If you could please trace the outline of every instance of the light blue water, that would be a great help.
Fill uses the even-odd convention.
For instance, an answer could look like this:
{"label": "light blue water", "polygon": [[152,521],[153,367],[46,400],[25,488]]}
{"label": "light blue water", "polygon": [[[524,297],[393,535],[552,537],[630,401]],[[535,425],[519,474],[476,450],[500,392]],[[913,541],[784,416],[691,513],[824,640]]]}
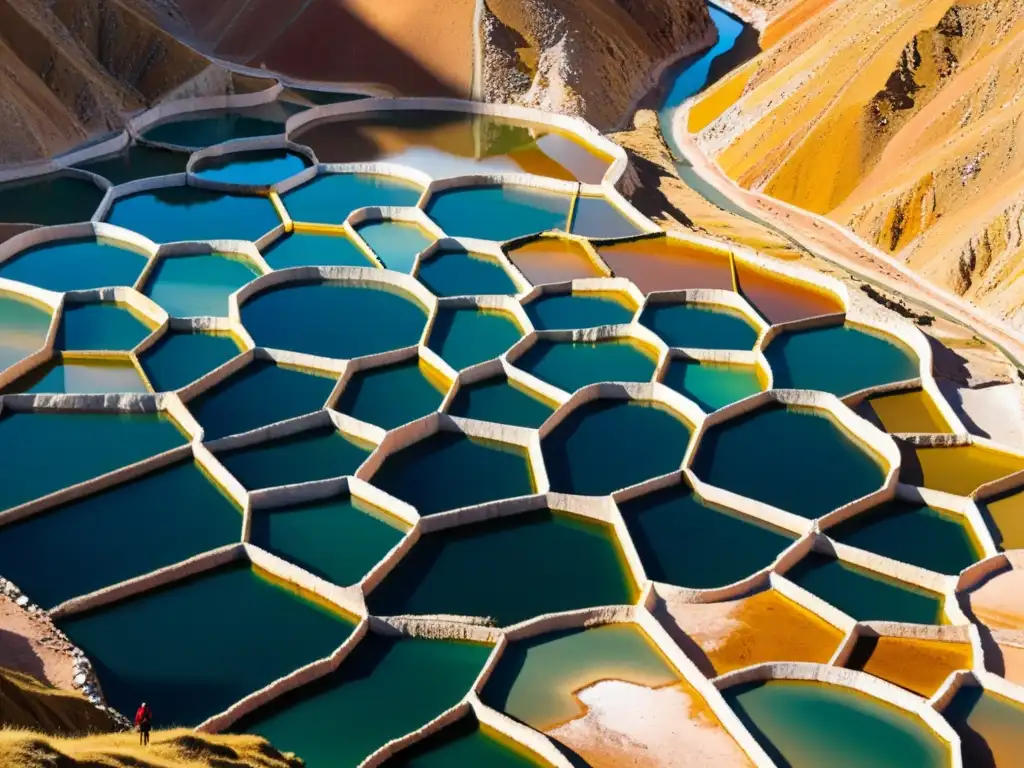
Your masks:
{"label": "light blue water", "polygon": [[295,175],[310,166],[310,162],[305,156],[285,150],[253,150],[227,154],[217,157],[207,158],[196,164],[195,176],[207,180],[233,184],[268,187]]}
{"label": "light blue water", "polygon": [[275,228],[281,223],[274,206],[267,197],[232,195],[213,192],[184,185],[135,194],[116,201],[105,219],[110,223],[133,230],[157,243],[230,239],[255,241]]}
{"label": "light blue water", "polygon": [[260,274],[250,262],[224,254],[212,253],[199,255],[169,257],[160,260],[146,282],[144,292],[173,317],[194,317],[203,316],[226,317],[229,311],[229,296]]}
{"label": "light blue water", "polygon": [[133,286],[148,261],[147,255],[116,246],[111,243],[88,238],[62,241],[41,245],[27,250],[0,265],[0,277],[23,282],[52,291],[59,292],[117,286]]}
{"label": "light blue water", "polygon": [[626,324],[630,322],[637,308],[627,295],[611,293],[591,293],[587,292],[556,295],[543,295],[525,305],[526,313],[537,330],[552,330],[585,328],[604,325]]}
{"label": "light blue water", "polygon": [[391,429],[420,418],[438,409],[451,383],[415,358],[401,363],[356,372],[347,383],[337,404],[336,410],[385,429]]}
{"label": "light blue water", "polygon": [[435,254],[432,258],[421,264],[417,276],[420,281],[437,296],[444,297],[471,295],[513,295],[519,292],[515,284],[500,263],[493,257],[460,250],[448,250]]}
{"label": "light blue water", "polygon": [[91,303],[87,304],[65,304],[57,341],[58,348],[65,350],[91,350],[130,351],[149,335],[152,328],[127,306],[114,303]]}
{"label": "light blue water", "polygon": [[426,310],[409,294],[394,288],[377,284],[348,284],[325,281],[284,285],[264,291],[248,299],[241,307],[242,321],[257,345],[333,358],[350,359],[415,345],[421,337],[427,318]]}
{"label": "light blue water", "polygon": [[51,320],[51,314],[43,305],[28,301],[10,294],[0,293],[0,372],[42,348],[46,340]]}
{"label": "light blue water", "polygon": [[168,331],[153,345],[140,355],[140,362],[150,382],[156,391],[169,391],[181,388],[214,370],[236,356],[242,351],[240,342],[230,333],[207,333]]}
{"label": "light blue water", "polygon": [[766,348],[765,354],[772,369],[775,388],[815,389],[842,396],[873,386],[919,377],[919,362],[911,350],[891,337],[882,337],[848,325],[779,334]]}
{"label": "light blue water", "polygon": [[453,310],[440,309],[435,319],[427,342],[429,347],[457,371],[500,356],[520,339],[523,333],[512,315],[500,311],[465,308]]}
{"label": "light blue water", "polygon": [[615,340],[592,343],[554,342],[539,340],[514,362],[515,366],[570,393],[589,384],[605,381],[630,381],[643,382],[652,380],[656,367],[656,359],[652,351],[630,340]]}
{"label": "light blue water", "polygon": [[262,254],[270,267],[274,269],[282,269],[301,266],[333,266],[376,267],[373,261],[346,236],[342,234],[325,234],[302,232],[294,232],[274,241],[268,249],[264,249]]}
{"label": "light blue water", "polygon": [[126,357],[122,359],[62,360],[58,357],[34,369],[10,385],[5,391],[13,393],[52,394],[120,394],[124,393],[143,394],[149,392],[136,366]]}
{"label": "light blue water", "polygon": [[749,350],[753,348],[758,336],[757,328],[742,313],[722,307],[710,307],[705,305],[656,303],[647,305],[640,318],[640,322],[653,331],[671,347]]}
{"label": "light blue water", "polygon": [[281,197],[292,220],[303,222],[333,224],[342,224],[352,211],[365,207],[407,207],[416,205],[423,190],[410,182],[386,176],[348,173],[344,174],[324,174]]}
{"label": "light blue water", "polygon": [[708,413],[761,391],[764,387],[758,376],[756,369],[752,366],[728,365],[720,365],[675,359],[670,363],[663,380],[665,385],[679,392],[696,403],[701,409]]}
{"label": "light blue water", "polygon": [[584,237],[599,239],[628,237],[640,234],[641,230],[618,208],[602,197],[590,197],[582,196],[577,199],[573,217],[571,232]]}
{"label": "light blue water", "polygon": [[323,407],[335,384],[335,377],[276,365],[272,362],[259,360],[252,363],[187,403],[188,409],[204,428],[207,441],[250,430],[319,410]]}
{"label": "light blue water", "polygon": [[432,196],[427,208],[428,215],[450,236],[504,241],[548,230],[565,230],[571,198],[567,195],[529,188],[510,186],[477,186],[442,191]]}
{"label": "light blue water", "polygon": [[413,223],[398,221],[379,221],[358,226],[357,232],[363,238],[387,269],[405,273],[411,273],[417,255],[431,245],[434,241],[434,237],[421,227]]}

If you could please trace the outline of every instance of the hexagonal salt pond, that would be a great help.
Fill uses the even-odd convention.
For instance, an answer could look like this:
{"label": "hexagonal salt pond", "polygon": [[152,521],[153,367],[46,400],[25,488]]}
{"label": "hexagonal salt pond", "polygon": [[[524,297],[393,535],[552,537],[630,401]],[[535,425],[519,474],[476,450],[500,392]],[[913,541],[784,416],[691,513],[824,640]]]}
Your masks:
{"label": "hexagonal salt pond", "polygon": [[484,254],[471,252],[460,249],[450,249],[446,248],[420,264],[417,277],[431,292],[440,297],[471,295],[516,295],[518,288],[499,261],[494,257]]}
{"label": "hexagonal salt pond", "polygon": [[197,161],[193,169],[193,174],[200,179],[230,184],[268,187],[297,174],[313,164],[308,158],[298,153],[282,149],[263,149],[233,152],[218,156],[209,156]]}
{"label": "hexagonal salt pond", "polygon": [[733,280],[730,254],[725,252],[661,236],[630,241],[598,245],[598,253],[615,275],[629,279],[644,293],[667,290],[700,289],[733,290]]}
{"label": "hexagonal salt pond", "polygon": [[457,371],[498,357],[504,353],[522,337],[523,331],[512,314],[499,310],[468,308],[442,308],[438,309],[427,340],[427,345]]}
{"label": "hexagonal salt pond", "polygon": [[88,221],[92,218],[104,196],[105,192],[93,180],[58,172],[4,183],[0,185],[0,223],[29,223],[46,226]]}
{"label": "hexagonal salt pond", "polygon": [[131,250],[127,245],[104,239],[82,238],[53,241],[27,249],[0,264],[0,277],[23,282],[56,292],[93,289],[118,286],[133,286],[148,262],[148,255],[140,251]]}
{"label": "hexagonal salt pond", "polygon": [[963,752],[964,765],[984,767],[1011,766],[1019,761],[1021,728],[1024,723],[1024,705],[981,687],[965,684],[957,691],[941,713],[959,735]]}
{"label": "hexagonal salt pond", "polygon": [[931,397],[923,389],[912,390],[872,396],[866,399],[855,409],[858,414],[871,421],[884,431],[891,433],[948,433],[953,431]]}
{"label": "hexagonal salt pond", "polygon": [[451,385],[450,381],[421,359],[414,358],[379,368],[364,369],[354,373],[343,389],[336,410],[388,430],[422,417],[437,410]]}
{"label": "hexagonal salt pond", "polygon": [[357,226],[356,230],[386,268],[407,274],[411,273],[417,256],[435,241],[435,237],[424,228],[413,222],[390,220],[368,222]]}
{"label": "hexagonal salt pond", "polygon": [[565,417],[541,442],[552,491],[589,496],[602,496],[660,475],[679,470],[692,432],[691,426],[677,414],[666,407],[652,401],[596,399],[580,405]]}
{"label": "hexagonal salt pond", "polygon": [[171,151],[166,149],[136,144],[133,144],[118,153],[77,164],[77,168],[94,173],[105,178],[115,185],[123,184],[140,179],[184,173],[189,159],[189,153]]}
{"label": "hexagonal salt pond", "polygon": [[710,413],[718,409],[764,390],[765,384],[758,369],[752,366],[718,364],[677,358],[670,361],[664,375],[662,383],[693,401],[705,412]]}
{"label": "hexagonal salt pond", "polygon": [[[41,606],[52,607],[66,600],[177,563],[209,550],[240,540],[242,513],[195,462],[186,461],[23,519],[0,528],[0,554],[7,574]],[[59,569],[48,565],[60,562]]]}
{"label": "hexagonal salt pond", "polygon": [[469,384],[462,384],[448,408],[448,413],[453,416],[468,418],[530,428],[538,428],[554,411],[557,406],[502,374],[496,377],[485,379]]}
{"label": "hexagonal salt pond", "polygon": [[[368,597],[368,608],[373,615],[438,614],[489,617],[500,626],[508,626],[539,615],[598,606],[633,604],[640,594],[610,525],[573,515],[544,509],[464,525],[424,535]],[[530,568],[522,569],[524,553],[529,553]]]}
{"label": "hexagonal salt pond", "polygon": [[955,574],[983,557],[981,547],[971,534],[965,519],[961,515],[923,505],[894,500],[857,514],[823,532],[841,543],[944,574]]}
{"label": "hexagonal salt pond", "polygon": [[[109,706],[128,713],[142,700],[159,702],[162,722],[193,727],[239,700],[300,667],[333,653],[355,629],[353,619],[323,606],[243,561],[145,592],[96,609],[59,620],[58,625],[93,662]],[[287,628],[288,642],[282,644],[280,633],[268,628]]]}
{"label": "hexagonal salt pond", "polygon": [[139,355],[140,363],[155,391],[171,391],[180,389],[219,367],[242,352],[242,343],[230,332],[201,332],[168,330],[155,343]]}
{"label": "hexagonal salt pond", "polygon": [[844,307],[841,301],[828,293],[817,290],[811,285],[777,275],[748,265],[740,259],[735,259],[737,289],[769,323],[777,324],[824,315],[844,312]]}
{"label": "hexagonal salt pond", "polygon": [[811,551],[792,568],[784,573],[785,577],[859,621],[888,621],[924,624],[939,624],[944,622],[942,595],[900,582],[825,555]]}
{"label": "hexagonal salt pond", "polygon": [[678,485],[618,504],[649,579],[693,589],[719,588],[738,581],[770,565],[780,553],[796,540],[792,535],[753,518],[705,502],[684,485]]}
{"label": "hexagonal salt pond", "polygon": [[487,185],[448,189],[432,194],[425,211],[449,236],[501,241],[505,241],[531,234],[551,230],[566,230],[571,200],[571,195],[533,188],[514,186]]}
{"label": "hexagonal salt pond", "polygon": [[642,230],[617,206],[612,204],[605,197],[578,196],[575,203],[571,228],[572,233],[583,237],[607,239],[629,237],[640,234]]}
{"label": "hexagonal salt pond", "polygon": [[723,690],[722,694],[744,724],[777,764],[805,768],[827,765],[837,768],[859,768],[867,765],[888,768],[947,766],[950,761],[950,750],[919,717],[848,687],[803,680],[770,680],[732,686]]}
{"label": "hexagonal salt pond", "polygon": [[130,351],[152,332],[153,327],[150,321],[126,304],[110,302],[97,302],[82,304],[65,303],[57,340],[57,348],[64,350],[91,350]]}
{"label": "hexagonal salt pond", "polygon": [[967,496],[983,485],[1014,473],[1024,470],[1024,457],[978,444],[946,446],[920,446],[909,444],[900,444],[902,463],[900,474],[900,482],[933,489],[956,495]]}
{"label": "hexagonal salt pond", "polygon": [[603,277],[604,273],[583,246],[577,241],[555,237],[541,237],[519,245],[507,251],[508,258],[533,285],[561,282],[582,278]]}
{"label": "hexagonal salt pond", "polygon": [[284,134],[284,124],[288,114],[279,104],[249,108],[193,113],[149,127],[143,132],[143,138],[149,141],[169,144],[198,149],[236,139]]}
{"label": "hexagonal salt pond", "polygon": [[638,307],[627,294],[609,291],[589,291],[561,294],[542,295],[526,304],[524,309],[537,331],[588,328],[597,326],[625,324],[630,323]]}
{"label": "hexagonal salt pond", "polygon": [[335,376],[315,371],[280,365],[264,360],[255,360],[185,404],[204,429],[204,438],[208,441],[247,431],[322,409],[335,384]]}
{"label": "hexagonal salt pond", "polygon": [[983,511],[984,516],[996,545],[1001,551],[1024,548],[1024,493],[1019,488],[1007,493],[1002,493],[979,503]]}
{"label": "hexagonal salt pond", "polygon": [[421,337],[427,318],[427,311],[411,294],[382,283],[346,283],[325,280],[313,282],[290,283],[270,288],[253,295],[241,306],[241,320],[258,346],[342,359],[349,359],[416,345]]}
{"label": "hexagonal salt pond", "polygon": [[389,741],[416,730],[458,703],[469,691],[491,652],[492,646],[477,643],[367,634],[335,672],[287,693],[233,725],[232,730],[254,733],[272,741],[279,748],[301,754],[308,766],[357,766],[370,754]]}
{"label": "hexagonal salt pond", "polygon": [[185,444],[188,439],[172,420],[159,413],[94,413],[59,411],[17,412],[5,409],[0,417],[0,446],[4,446],[5,480],[0,486],[0,509],[6,509],[156,455]]}
{"label": "hexagonal salt pond", "polygon": [[211,253],[205,254],[175,256],[162,258],[147,279],[144,292],[173,317],[228,316],[230,295],[259,276],[259,272],[249,260],[232,254]]}
{"label": "hexagonal salt pond", "polygon": [[370,481],[375,486],[415,507],[421,516],[502,499],[534,494],[536,489],[525,449],[519,446],[471,437],[457,432],[439,432],[387,456]]}
{"label": "hexagonal salt pond", "polygon": [[917,357],[908,347],[894,339],[847,324],[843,325],[780,333],[768,345],[765,354],[773,372],[775,388],[811,389],[828,392],[841,397],[869,387],[916,378],[920,375]]}
{"label": "hexagonal salt pond", "polygon": [[263,250],[262,254],[268,265],[274,269],[283,269],[302,266],[331,266],[376,267],[373,261],[348,237],[343,233],[323,233],[300,231],[295,231],[275,241],[270,247]]}
{"label": "hexagonal salt pond", "polygon": [[9,293],[0,293],[0,371],[4,370],[43,348],[48,334],[52,318],[50,309],[25,297]]}
{"label": "hexagonal salt pond", "polygon": [[500,732],[480,723],[471,713],[465,717],[401,751],[381,764],[393,768],[404,766],[414,766],[418,768],[449,768],[453,766],[487,766],[491,768],[545,768],[550,764]]}
{"label": "hexagonal salt pond", "polygon": [[315,481],[352,475],[371,453],[375,446],[328,426],[265,441],[244,447],[218,452],[217,458],[245,488],[252,490]]}
{"label": "hexagonal salt pond", "polygon": [[885,480],[885,472],[878,459],[829,417],[815,411],[771,404],[709,428],[702,438],[693,463],[693,471],[705,482],[806,518],[816,518],[880,488]]}
{"label": "hexagonal salt pond", "polygon": [[603,381],[648,382],[653,378],[657,365],[657,351],[647,345],[632,339],[615,339],[591,343],[587,342],[553,341],[538,339],[530,348],[513,362],[516,367],[570,393],[585,386]]}
{"label": "hexagonal salt pond", "polygon": [[416,205],[423,191],[421,187],[403,179],[383,175],[344,173],[326,173],[282,195],[282,200],[293,221],[341,225],[354,210],[365,207],[410,207]]}
{"label": "hexagonal salt pond", "polygon": [[150,392],[139,370],[129,357],[82,358],[64,357],[59,355],[33,369],[3,389],[4,394],[26,393],[33,394],[144,394]]}
{"label": "hexagonal salt pond", "polygon": [[758,328],[739,311],[722,306],[688,303],[658,303],[647,303],[638,321],[654,332],[671,347],[741,350],[751,350],[758,338]]}
{"label": "hexagonal salt pond", "polygon": [[232,195],[182,185],[138,193],[116,200],[106,216],[108,222],[134,231],[157,243],[227,239],[255,241],[277,227],[281,222],[273,205],[267,197]]}

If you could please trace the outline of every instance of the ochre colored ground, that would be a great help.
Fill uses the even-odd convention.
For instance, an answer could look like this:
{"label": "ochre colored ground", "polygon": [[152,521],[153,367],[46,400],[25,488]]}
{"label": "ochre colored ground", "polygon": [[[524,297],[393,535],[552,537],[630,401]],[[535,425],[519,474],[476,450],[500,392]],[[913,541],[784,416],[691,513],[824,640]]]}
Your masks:
{"label": "ochre colored ground", "polygon": [[971,668],[971,648],[969,644],[890,637],[869,638],[861,636],[847,665],[893,683],[925,697],[929,697],[936,692],[950,673],[956,670]]}

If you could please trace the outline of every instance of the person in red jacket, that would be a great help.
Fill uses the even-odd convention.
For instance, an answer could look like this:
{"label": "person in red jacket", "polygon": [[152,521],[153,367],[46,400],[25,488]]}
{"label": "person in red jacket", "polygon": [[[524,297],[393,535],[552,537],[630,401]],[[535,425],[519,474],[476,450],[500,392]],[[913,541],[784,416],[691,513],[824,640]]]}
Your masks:
{"label": "person in red jacket", "polygon": [[139,731],[140,735],[140,745],[148,746],[152,719],[152,714],[150,709],[144,701],[136,712],[135,720],[135,724]]}

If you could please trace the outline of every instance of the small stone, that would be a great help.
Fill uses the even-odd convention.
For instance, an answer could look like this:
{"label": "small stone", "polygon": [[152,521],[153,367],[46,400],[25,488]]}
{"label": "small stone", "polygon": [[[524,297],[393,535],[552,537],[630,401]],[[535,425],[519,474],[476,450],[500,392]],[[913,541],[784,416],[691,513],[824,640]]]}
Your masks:
{"label": "small stone", "polygon": [[22,596],[18,597],[16,601],[16,605],[20,607],[26,607],[29,603],[29,598],[23,594]]}
{"label": "small stone", "polygon": [[77,687],[82,687],[86,684],[88,677],[83,673],[79,673],[74,676],[73,680],[73,684]]}

